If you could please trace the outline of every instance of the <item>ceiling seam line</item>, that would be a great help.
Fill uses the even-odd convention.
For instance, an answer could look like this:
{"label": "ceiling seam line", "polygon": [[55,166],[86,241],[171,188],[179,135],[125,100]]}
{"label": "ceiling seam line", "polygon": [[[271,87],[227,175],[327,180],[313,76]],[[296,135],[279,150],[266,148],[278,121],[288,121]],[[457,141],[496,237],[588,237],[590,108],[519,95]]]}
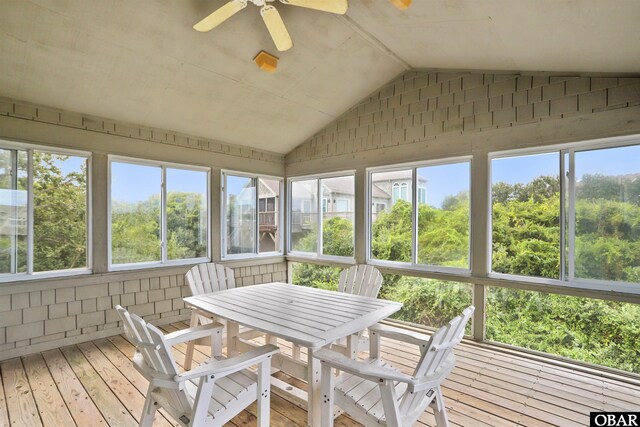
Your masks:
{"label": "ceiling seam line", "polygon": [[390,57],[401,65],[405,70],[409,70],[413,68],[412,66],[400,57],[377,38],[363,28],[356,22],[353,19],[346,15],[338,15],[337,18],[341,20],[354,29],[354,31],[360,35],[364,40],[368,42],[375,47],[385,53]]}

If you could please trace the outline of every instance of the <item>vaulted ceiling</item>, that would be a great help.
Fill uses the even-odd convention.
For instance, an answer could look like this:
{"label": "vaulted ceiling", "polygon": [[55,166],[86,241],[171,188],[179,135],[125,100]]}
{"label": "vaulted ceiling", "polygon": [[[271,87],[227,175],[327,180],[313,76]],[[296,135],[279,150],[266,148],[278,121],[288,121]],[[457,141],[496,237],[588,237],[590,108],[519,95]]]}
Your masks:
{"label": "vaulted ceiling", "polygon": [[[407,68],[428,68],[525,71],[638,73],[640,67],[640,0],[543,0],[529,1],[495,0],[415,0],[408,10],[401,12],[385,0],[351,0],[348,13],[343,17],[276,3],[294,41],[293,49],[278,54],[261,20],[258,7],[251,5],[211,32],[203,34],[193,30],[191,26],[227,0],[8,0],[0,2],[0,95],[64,109],[285,153],[294,148],[364,97]],[[280,56],[278,72],[270,74],[259,71],[251,59],[262,49]]]}

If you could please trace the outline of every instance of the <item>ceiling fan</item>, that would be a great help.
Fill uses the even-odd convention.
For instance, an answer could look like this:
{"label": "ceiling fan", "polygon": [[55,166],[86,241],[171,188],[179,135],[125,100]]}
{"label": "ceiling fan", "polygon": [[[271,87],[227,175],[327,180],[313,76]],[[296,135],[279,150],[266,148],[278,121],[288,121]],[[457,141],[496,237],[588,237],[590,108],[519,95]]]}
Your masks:
{"label": "ceiling fan", "polygon": [[[194,29],[201,32],[207,32],[213,29],[247,6],[249,2],[261,8],[260,13],[271,36],[278,50],[283,51],[290,49],[293,45],[291,38],[277,9],[269,3],[275,2],[275,0],[232,0],[227,3],[193,26]],[[348,7],[348,0],[279,0],[280,3],[338,14],[345,14]]]}

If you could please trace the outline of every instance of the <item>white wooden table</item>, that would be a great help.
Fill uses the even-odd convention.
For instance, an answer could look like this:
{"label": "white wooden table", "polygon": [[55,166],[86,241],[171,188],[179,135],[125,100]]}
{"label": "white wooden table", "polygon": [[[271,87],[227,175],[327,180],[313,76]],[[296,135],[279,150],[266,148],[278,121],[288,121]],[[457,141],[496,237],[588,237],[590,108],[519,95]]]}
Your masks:
{"label": "white wooden table", "polygon": [[307,400],[308,420],[309,426],[319,426],[321,402],[320,388],[320,362],[313,358],[313,351],[343,338],[350,337],[394,313],[402,307],[402,303],[282,283],[269,283],[225,290],[213,293],[184,298],[186,305],[214,314],[229,321],[227,329],[227,351],[232,353],[238,349],[238,324],[263,332],[269,335],[285,339],[308,349],[308,358],[305,366],[292,359],[276,361],[275,366],[288,373],[308,381]]}

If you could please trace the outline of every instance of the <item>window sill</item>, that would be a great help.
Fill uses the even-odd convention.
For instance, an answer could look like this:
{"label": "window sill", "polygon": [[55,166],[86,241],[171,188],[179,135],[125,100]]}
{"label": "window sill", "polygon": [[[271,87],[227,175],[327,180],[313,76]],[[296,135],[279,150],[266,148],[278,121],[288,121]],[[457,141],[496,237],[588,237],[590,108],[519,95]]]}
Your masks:
{"label": "window sill", "polygon": [[322,264],[334,266],[351,266],[357,264],[354,258],[335,256],[329,256],[325,255],[321,256],[314,254],[298,252],[290,252],[287,256],[287,261],[292,262],[308,262],[318,264]]}
{"label": "window sill", "polygon": [[70,277],[90,275],[94,272],[90,269],[75,269],[71,270],[68,270],[52,272],[47,272],[28,274],[4,275],[0,277],[0,284],[12,283],[16,282],[35,281],[48,279]]}
{"label": "window sill", "polygon": [[168,267],[185,266],[209,262],[211,262],[211,258],[198,258],[194,259],[176,260],[164,262],[150,262],[127,264],[110,265],[108,271],[111,272],[119,272],[137,270],[159,268]]}
{"label": "window sill", "polygon": [[599,280],[580,280],[566,281],[558,279],[552,279],[536,277],[523,276],[499,273],[489,273],[487,277],[498,282],[503,281],[541,285],[552,287],[576,290],[595,291],[601,292],[640,295],[640,284],[628,283],[621,283]]}
{"label": "window sill", "polygon": [[260,259],[280,257],[284,256],[282,252],[265,252],[263,253],[257,253],[235,254],[225,255],[221,257],[221,262],[234,261],[244,261],[254,259]]}
{"label": "window sill", "polygon": [[448,275],[455,276],[452,280],[457,280],[454,278],[459,277],[471,278],[471,273],[470,269],[451,267],[444,267],[414,264],[410,263],[389,261],[382,260],[368,259],[367,264],[391,270],[395,270],[409,272],[415,272],[432,273],[440,275]]}

